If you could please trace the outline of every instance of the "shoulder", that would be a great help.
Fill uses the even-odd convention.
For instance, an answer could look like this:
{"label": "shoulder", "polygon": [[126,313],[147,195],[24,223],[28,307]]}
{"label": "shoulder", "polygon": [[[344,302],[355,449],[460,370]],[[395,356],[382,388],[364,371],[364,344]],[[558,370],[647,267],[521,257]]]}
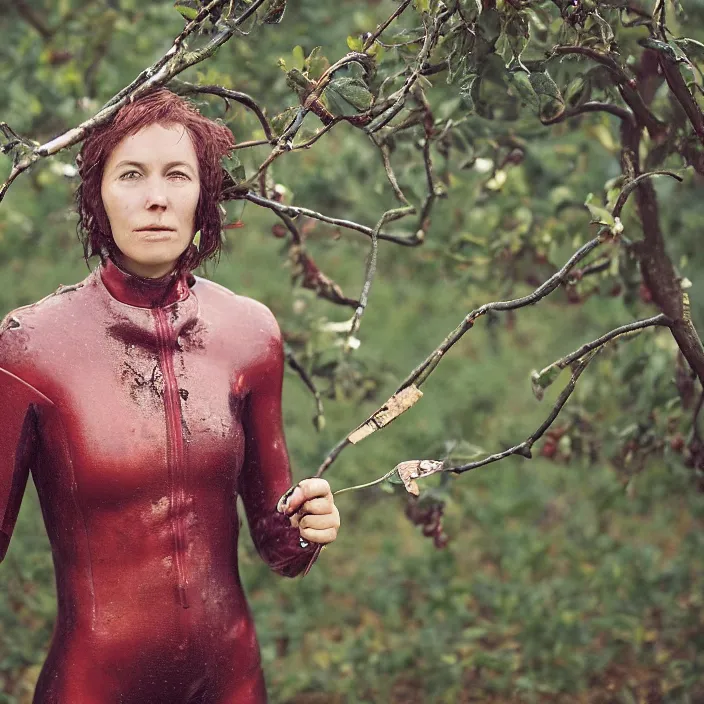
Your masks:
{"label": "shoulder", "polygon": [[91,274],[82,282],[68,286],[60,286],[56,291],[34,303],[20,307],[7,313],[0,321],[0,366],[5,368],[23,359],[27,362],[41,347],[45,332],[62,327],[73,314],[77,301],[84,297],[86,287],[90,284]]}
{"label": "shoulder", "polygon": [[91,281],[94,274],[90,274],[84,281],[71,285],[60,285],[57,290],[34,303],[23,306],[9,312],[0,322],[0,336],[8,329],[16,329],[26,323],[34,326],[44,321],[50,321],[56,325],[57,315],[69,311],[79,298],[82,298],[87,286]]}
{"label": "shoulder", "polygon": [[223,286],[210,280],[195,276],[197,297],[214,313],[225,315],[231,321],[235,321],[251,330],[260,332],[268,338],[281,339],[281,334],[278,323],[273,313],[266,305],[259,301],[249,297],[237,294]]}

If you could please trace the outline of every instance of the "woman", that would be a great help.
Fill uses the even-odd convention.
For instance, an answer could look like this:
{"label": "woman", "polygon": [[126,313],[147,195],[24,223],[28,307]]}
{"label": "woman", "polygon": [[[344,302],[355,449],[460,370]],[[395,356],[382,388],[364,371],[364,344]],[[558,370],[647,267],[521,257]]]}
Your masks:
{"label": "woman", "polygon": [[[203,260],[219,252],[221,223],[219,206],[224,174],[219,161],[235,144],[229,129],[200,115],[189,103],[163,88],[125,105],[110,124],[99,128],[86,139],[78,159],[81,181],[77,201],[86,257],[100,253],[101,263],[85,280],[8,315],[0,326],[0,557],[6,554],[28,475],[32,471],[52,549],[57,585],[58,615],[50,650],[37,684],[34,704],[256,704],[267,701],[255,632],[238,574],[236,496],[241,495],[258,554],[278,573],[292,577],[309,569],[321,546],[336,539],[340,518],[325,480],[304,479],[286,499],[291,477],[281,421],[282,341],[276,321],[266,306],[189,273]],[[192,243],[200,230],[200,249]]]}

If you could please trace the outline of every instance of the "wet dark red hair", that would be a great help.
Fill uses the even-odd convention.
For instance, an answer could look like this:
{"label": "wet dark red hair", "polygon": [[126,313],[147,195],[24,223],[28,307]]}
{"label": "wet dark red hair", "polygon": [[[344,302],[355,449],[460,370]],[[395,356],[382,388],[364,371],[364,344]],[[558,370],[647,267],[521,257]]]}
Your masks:
{"label": "wet dark red hair", "polygon": [[122,107],[111,121],[95,129],[84,141],[77,159],[81,182],[75,195],[79,219],[77,231],[83,246],[85,259],[106,252],[113,256],[116,249],[107,215],[102,202],[101,183],[105,164],[110,154],[123,139],[153,124],[179,124],[184,126],[190,135],[198,159],[200,182],[200,195],[196,211],[195,226],[201,233],[199,249],[191,245],[181,257],[178,264],[178,269],[190,271],[198,267],[204,260],[215,257],[220,253],[222,220],[219,206],[225,173],[220,160],[229,153],[235,143],[233,134],[226,126],[201,115],[193,104],[165,88],[159,88],[136,98]]}

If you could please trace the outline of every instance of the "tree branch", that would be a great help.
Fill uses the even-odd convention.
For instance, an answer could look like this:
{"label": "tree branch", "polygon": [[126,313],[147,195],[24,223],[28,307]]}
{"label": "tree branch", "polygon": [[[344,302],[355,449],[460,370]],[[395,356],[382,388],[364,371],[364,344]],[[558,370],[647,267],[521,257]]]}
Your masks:
{"label": "tree branch", "polygon": [[[230,197],[234,199],[244,199],[261,206],[293,217],[302,214],[339,227],[353,230],[372,237],[373,229],[352,221],[330,217],[306,208],[282,204],[262,197],[251,191],[243,193],[233,193]],[[377,238],[406,246],[416,246],[422,242],[414,237],[403,237],[379,232]]]}
{"label": "tree branch", "polygon": [[243,105],[249,109],[255,114],[261,125],[269,144],[274,143],[276,138],[266,117],[263,111],[253,98],[247,94],[239,91],[230,90],[220,86],[212,85],[208,85],[202,86],[179,80],[172,80],[169,87],[173,86],[173,91],[181,95],[198,94],[212,94],[223,98],[226,104],[226,108],[230,108],[228,100],[233,100]]}
{"label": "tree branch", "polygon": [[215,35],[207,45],[197,52],[185,52],[182,46],[183,40],[193,32],[209,15],[210,10],[222,5],[226,0],[214,0],[201,10],[196,18],[187,24],[179,36],[175,39],[171,48],[154,64],[139,75],[130,85],[123,89],[115,96],[93,117],[61,135],[42,145],[37,146],[15,163],[9,176],[0,189],[0,203],[15,179],[38,160],[52,155],[82,141],[90,131],[110,120],[117,111],[129,100],[152,88],[164,85],[175,76],[192,66],[208,58],[237,31],[237,27],[259,7],[263,4],[266,0],[254,0],[252,4],[241,17],[228,23],[228,28]]}
{"label": "tree branch", "polygon": [[502,452],[493,454],[482,460],[455,467],[450,467],[442,470],[460,474],[503,459],[512,455],[519,455],[528,459],[532,458],[531,447],[541,437],[554,421],[576,387],[577,380],[599,350],[598,349],[576,364],[571,377],[568,383],[561,393],[546,420],[524,441]]}
{"label": "tree branch", "polygon": [[316,415],[314,418],[314,425],[319,432],[324,426],[324,411],[321,396],[314,383],[306,371],[300,363],[290,348],[285,343],[285,354],[287,362],[290,368],[297,373],[306,386],[314,396],[316,404]]}
{"label": "tree branch", "polygon": [[607,103],[593,101],[589,101],[571,110],[566,110],[554,116],[547,118],[540,117],[542,124],[546,125],[550,125],[562,122],[566,120],[586,113],[601,112],[606,112],[616,116],[622,120],[634,122],[634,117],[632,112],[622,107]]}
{"label": "tree branch", "polygon": [[413,0],[404,0],[395,11],[367,37],[363,46],[362,51],[366,52],[375,41],[396,18],[402,14],[411,3]]}
{"label": "tree branch", "polygon": [[578,54],[588,57],[604,66],[616,80],[618,89],[625,102],[628,104],[636,118],[648,131],[655,140],[666,131],[666,125],[653,114],[645,104],[637,89],[636,79],[629,76],[614,58],[608,54],[589,47],[577,46],[561,46],[557,45],[551,51],[549,56],[558,55]]}
{"label": "tree branch", "polygon": [[673,61],[663,52],[657,52],[659,64],[670,89],[686,114],[699,140],[704,144],[704,116],[687,86],[680,72],[679,66],[677,62]]}
{"label": "tree branch", "polygon": [[[489,303],[484,305],[468,314],[452,333],[419,365],[413,370],[399,386],[396,393],[413,384],[418,387],[425,381],[439,363],[450,348],[473,326],[476,319],[493,310],[511,310],[533,304],[546,296],[556,288],[561,283],[565,281],[571,269],[605,240],[599,235],[587,243],[571,256],[565,265],[532,293],[527,296],[509,301]],[[352,443],[345,436],[328,454],[318,469],[315,476],[321,476],[333,463],[345,447]]]}

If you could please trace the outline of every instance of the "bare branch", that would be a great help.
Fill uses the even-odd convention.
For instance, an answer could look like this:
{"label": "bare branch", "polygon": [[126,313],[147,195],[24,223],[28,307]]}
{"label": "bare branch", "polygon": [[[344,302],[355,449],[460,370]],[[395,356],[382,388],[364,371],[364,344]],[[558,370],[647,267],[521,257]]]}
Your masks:
{"label": "bare branch", "polygon": [[579,54],[592,59],[607,68],[617,82],[618,89],[624,100],[629,106],[637,119],[648,131],[651,136],[655,138],[662,134],[666,129],[666,125],[649,110],[637,90],[636,79],[629,76],[616,60],[610,55],[590,47],[576,46],[554,46],[549,56],[558,55]]}
{"label": "bare branch", "polygon": [[704,404],[704,389],[701,394],[694,413],[692,423],[692,437],[700,441],[702,439],[699,431],[698,422],[699,415]]}
{"label": "bare branch", "polygon": [[669,327],[672,322],[668,317],[663,314],[646,319],[627,324],[614,329],[593,341],[586,343],[576,350],[549,365],[539,372],[536,372],[535,378],[542,378],[549,377],[563,369],[593,350],[603,345],[620,336],[629,335],[651,326],[662,326]]}
{"label": "bare branch", "polygon": [[527,296],[508,301],[488,303],[468,314],[464,319],[426,359],[412,371],[410,375],[398,386],[399,390],[411,384],[419,386],[424,382],[450,348],[473,326],[476,319],[494,310],[511,310],[534,304],[546,296],[566,280],[571,269],[604,241],[601,237],[595,237],[575,252],[565,265],[533,292]]}
{"label": "bare branch", "polygon": [[268,142],[260,142],[263,143],[272,143],[277,139],[272,131],[269,123],[263,111],[252,97],[245,93],[224,88],[224,87],[213,85],[208,85],[202,86],[179,80],[173,80],[170,85],[176,93],[183,95],[194,94],[212,94],[224,98],[227,107],[229,107],[228,100],[233,100],[240,103],[254,112],[260,123],[265,133]]}
{"label": "bare branch", "polygon": [[322,428],[324,423],[324,411],[321,396],[314,383],[308,374],[289,347],[285,344],[285,353],[287,362],[290,368],[297,373],[306,386],[314,396],[316,404],[316,415],[314,419],[314,425],[319,432]]}
{"label": "bare branch", "polygon": [[[244,193],[233,194],[229,197],[237,199],[245,199],[256,204],[293,217],[302,214],[336,226],[356,231],[371,237],[374,229],[352,221],[330,217],[306,208],[282,204],[262,197],[251,191]],[[422,242],[414,237],[402,237],[379,232],[378,238],[406,246],[416,246]]]}
{"label": "bare branch", "polygon": [[663,175],[669,176],[682,183],[683,178],[674,172],[668,171],[655,171],[641,174],[624,186],[614,206],[612,213],[614,217],[620,217],[623,208],[630,194],[638,187],[641,182],[654,176]]}
{"label": "bare branch", "polygon": [[541,437],[554,421],[572,393],[581,374],[599,350],[596,350],[576,364],[569,382],[563,390],[547,418],[525,441],[502,452],[494,454],[482,460],[455,467],[449,467],[443,470],[460,474],[503,459],[512,455],[519,455],[528,459],[532,458],[531,447]]}
{"label": "bare branch", "polygon": [[[658,61],[670,89],[686,114],[699,140],[704,144],[704,115],[696,102],[680,72],[679,66],[677,62],[672,60],[668,55],[661,51],[657,51]],[[664,7],[662,14],[664,17]]]}
{"label": "bare branch", "polygon": [[[369,293],[376,269],[378,246],[378,237],[380,229],[386,222],[391,221],[408,214],[410,208],[405,207],[386,211],[381,217],[371,234],[371,251],[368,260],[365,274],[365,278],[358,306],[352,318],[348,340],[349,340],[357,333],[360,324],[361,318],[367,306]],[[348,344],[345,349],[348,351],[352,347]]]}
{"label": "bare branch", "polygon": [[407,96],[418,79],[422,72],[433,49],[436,45],[443,25],[452,16],[453,12],[446,10],[437,14],[434,18],[434,24],[431,30],[426,30],[424,43],[418,55],[414,69],[407,78],[403,86],[390,97],[395,101],[386,111],[375,118],[364,130],[369,134],[379,131],[386,125],[403,109]]}
{"label": "bare branch", "polygon": [[365,41],[362,49],[365,53],[374,42],[393,21],[405,11],[407,7],[411,4],[412,0],[404,0],[394,12],[368,36]]}
{"label": "bare branch", "polygon": [[204,20],[208,17],[210,10],[220,6],[226,0],[214,0],[201,10],[195,19],[188,23],[179,36],[175,39],[171,48],[153,65],[141,73],[130,85],[123,89],[115,96],[93,117],[61,135],[42,145],[37,146],[14,165],[10,175],[0,189],[0,203],[16,177],[41,158],[45,158],[82,141],[90,131],[110,120],[117,111],[129,100],[152,88],[165,85],[171,79],[188,68],[208,58],[237,31],[237,27],[259,7],[263,4],[266,0],[255,0],[239,19],[228,22],[228,28],[219,32],[201,49],[195,52],[185,52],[182,45],[184,39],[197,29]]}
{"label": "bare branch", "polygon": [[550,56],[557,55],[579,54],[587,57],[601,64],[607,68],[618,83],[627,83],[633,79],[625,71],[615,59],[610,55],[590,47],[557,45],[550,52]]}
{"label": "bare branch", "polygon": [[[446,337],[442,344],[411,372],[399,386],[396,393],[413,384],[418,387],[425,381],[442,359],[447,352],[468,330],[472,328],[476,319],[493,310],[511,310],[533,304],[546,296],[566,280],[571,269],[605,240],[600,236],[591,240],[574,253],[564,266],[532,293],[527,296],[509,301],[489,303],[484,305],[468,314],[452,333]],[[321,476],[331,465],[345,448],[351,443],[345,436],[328,454],[318,469],[315,476]]]}
{"label": "bare branch", "polygon": [[608,103],[593,101],[588,101],[571,110],[566,110],[554,116],[547,118],[540,118],[543,125],[550,125],[562,122],[566,120],[586,113],[603,112],[609,113],[623,120],[634,122],[634,118],[633,114],[630,110]]}

